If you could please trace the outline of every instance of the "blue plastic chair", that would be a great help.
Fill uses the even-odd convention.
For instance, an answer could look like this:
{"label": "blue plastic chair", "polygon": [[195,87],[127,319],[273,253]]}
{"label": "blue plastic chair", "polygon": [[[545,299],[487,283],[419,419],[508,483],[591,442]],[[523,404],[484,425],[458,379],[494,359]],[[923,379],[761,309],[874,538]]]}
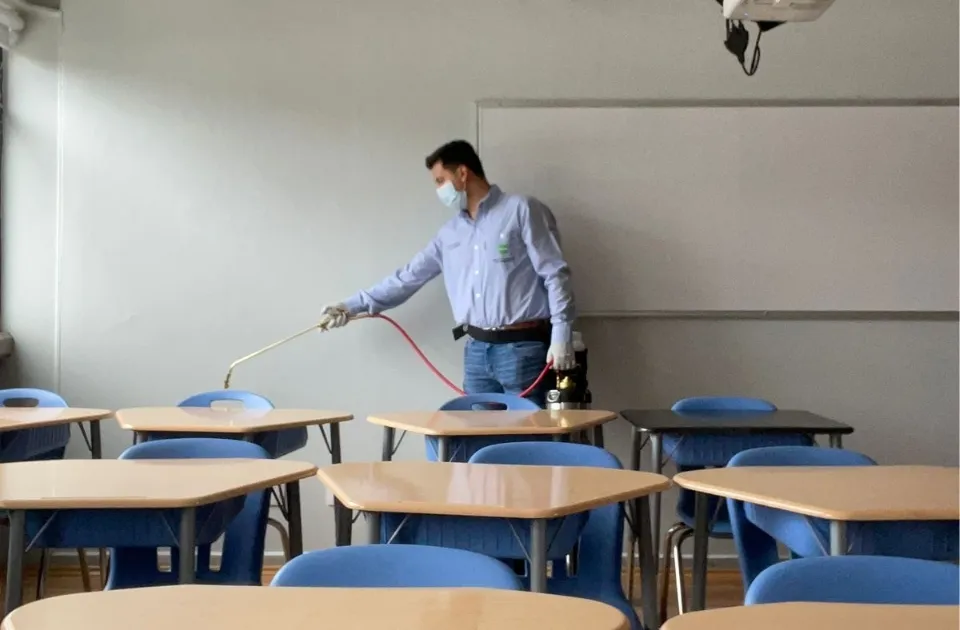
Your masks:
{"label": "blue plastic chair", "polygon": [[[178,407],[192,407],[207,408],[226,402],[239,403],[243,408],[253,410],[270,410],[275,408],[270,400],[258,394],[243,390],[216,390],[193,395],[179,403]],[[261,433],[254,436],[254,442],[264,448],[272,458],[279,458],[303,448],[307,444],[308,438],[307,426]],[[268,525],[274,528],[280,537],[285,557],[289,559],[289,534],[284,523],[271,517],[268,521]],[[146,439],[161,439],[195,437],[197,434],[154,433]],[[277,499],[277,506],[286,504],[282,489],[277,488],[270,491]],[[212,434],[205,436],[225,439],[237,439],[235,434]]]}
{"label": "blue plastic chair", "polygon": [[[760,573],[779,562],[777,541],[783,543],[795,558],[822,557],[829,545],[829,522],[794,513],[728,499],[726,503],[730,514],[734,540],[737,547],[744,587],[747,591]],[[848,522],[848,539],[852,544],[849,553],[856,555],[899,556],[929,560],[956,561],[959,548],[957,521]],[[876,466],[875,461],[863,454],[848,450],[811,447],[768,447],[741,452],[730,460],[729,466]]]}
{"label": "blue plastic chair", "polygon": [[[198,583],[234,585],[261,585],[266,526],[269,510],[269,495],[267,491],[258,491],[241,498],[242,507],[225,528],[221,565],[217,571],[210,568],[210,543],[198,545],[197,556],[197,579]],[[130,447],[121,455],[120,459],[197,459],[230,458],[269,459],[269,453],[259,445],[241,441],[212,438],[182,438],[146,442]],[[161,572],[157,567],[157,548],[138,548],[120,547],[112,550],[108,589],[133,588],[177,583],[175,572]],[[178,551],[174,547],[171,551],[171,566],[177,566]]]}
{"label": "blue plastic chair", "polygon": [[[70,425],[55,426],[11,431],[0,433],[0,463],[58,459],[62,459],[70,438]],[[40,389],[28,388],[0,389],[0,406],[8,407],[12,406],[23,407],[68,408],[66,401],[55,393]]]}
{"label": "blue plastic chair", "polygon": [[863,604],[923,605],[940,605],[957,606],[960,602],[960,568],[953,564],[905,558],[873,556],[840,556],[797,559],[771,566],[758,575],[746,593],[745,604],[750,605],[790,602],[817,602]]}
{"label": "blue plastic chair", "polygon": [[[757,434],[739,435],[697,435],[663,434],[663,451],[668,459],[674,459],[678,473],[712,467],[723,467],[736,453],[752,448],[783,445],[809,445],[814,442],[810,436],[799,434]],[[677,589],[678,608],[681,613],[686,611],[682,549],[683,543],[693,535],[695,515],[695,493],[681,488],[676,508],[678,520],[666,533],[664,541],[664,565],[660,577],[660,609],[662,618],[666,615],[671,561],[673,566]],[[778,408],[772,403],[762,399],[742,397],[695,397],[679,400],[671,409],[678,414],[689,413],[702,417],[726,418],[728,414],[742,415],[746,413],[762,414],[775,412]],[[731,523],[725,505],[719,498],[709,497],[708,508],[711,518],[710,537],[728,539],[732,537]]]}
{"label": "blue plastic chair", "polygon": [[[216,390],[193,395],[180,402],[178,407],[212,407],[219,403],[232,402],[241,404],[245,409],[258,410],[269,410],[274,408],[273,402],[262,396],[245,390]],[[306,426],[262,433],[255,436],[254,442],[265,448],[272,458],[279,458],[303,448],[307,444],[308,435]],[[228,438],[236,436],[224,435],[218,435],[214,437]]]}
{"label": "blue plastic chair", "polygon": [[[540,411],[541,407],[531,400],[514,395],[495,393],[483,393],[460,396],[449,401],[440,407],[440,411],[508,410],[506,411]],[[518,435],[514,436],[496,436],[449,438],[449,447],[450,461],[465,462],[477,451],[492,444],[515,442],[537,441],[546,438],[534,435]],[[439,450],[437,437],[425,436],[426,454],[428,461],[437,461]]]}
{"label": "blue plastic chair", "polygon": [[272,587],[328,587],[373,588],[392,587],[437,588],[466,587],[512,590],[521,590],[522,586],[516,575],[502,563],[494,559],[468,551],[411,545],[365,545],[333,548],[309,552],[286,563],[277,573],[271,583]]}
{"label": "blue plastic chair", "polygon": [[[581,532],[577,551],[577,569],[575,574],[568,573],[564,565],[554,562],[553,573],[546,584],[549,593],[595,600],[614,606],[626,616],[634,630],[640,630],[642,626],[633,608],[624,593],[621,578],[622,567],[623,511],[621,505],[613,504],[591,510]],[[617,458],[606,450],[589,445],[551,442],[525,442],[493,445],[477,451],[469,463],[490,464],[555,466],[578,466],[621,469],[621,464]]]}

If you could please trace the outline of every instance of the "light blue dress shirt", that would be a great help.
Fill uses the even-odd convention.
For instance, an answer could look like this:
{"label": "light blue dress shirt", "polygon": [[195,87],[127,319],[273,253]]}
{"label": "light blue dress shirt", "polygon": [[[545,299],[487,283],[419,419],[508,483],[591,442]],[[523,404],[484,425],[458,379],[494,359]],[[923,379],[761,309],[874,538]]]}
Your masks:
{"label": "light blue dress shirt", "polygon": [[497,186],[493,186],[481,203],[475,221],[465,210],[446,223],[426,247],[405,266],[366,291],[361,291],[344,302],[352,316],[363,312],[374,314],[401,305],[429,281],[442,273],[456,324],[488,329],[548,318],[552,324],[552,343],[570,342],[575,311],[569,268],[563,256],[555,218],[547,206],[533,198],[504,194]]}

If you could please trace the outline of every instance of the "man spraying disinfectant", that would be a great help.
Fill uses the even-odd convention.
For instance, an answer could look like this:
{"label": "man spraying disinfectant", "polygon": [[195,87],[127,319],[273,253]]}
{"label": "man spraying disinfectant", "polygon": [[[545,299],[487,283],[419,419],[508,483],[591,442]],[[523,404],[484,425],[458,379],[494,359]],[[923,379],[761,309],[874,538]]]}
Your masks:
{"label": "man spraying disinfectant", "polygon": [[[557,371],[572,370],[575,366],[572,325],[576,315],[569,268],[564,258],[555,219],[550,209],[536,199],[505,193],[487,181],[480,159],[470,143],[460,140],[447,143],[426,158],[426,165],[434,178],[439,199],[456,213],[411,261],[376,285],[336,305],[324,307],[319,327],[326,329],[341,327],[357,314],[376,314],[403,304],[428,282],[442,273],[457,327],[452,331],[455,340],[468,335],[464,353],[464,389],[468,394],[483,393],[521,394],[537,379],[549,361]],[[527,397],[542,407],[551,384],[546,378]]]}

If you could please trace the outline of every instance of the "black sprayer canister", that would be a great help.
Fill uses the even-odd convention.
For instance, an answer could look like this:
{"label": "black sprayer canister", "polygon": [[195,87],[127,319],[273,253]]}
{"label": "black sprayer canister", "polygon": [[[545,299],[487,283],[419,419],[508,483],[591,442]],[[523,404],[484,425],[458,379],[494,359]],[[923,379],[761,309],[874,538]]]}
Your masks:
{"label": "black sprayer canister", "polygon": [[592,395],[589,389],[587,377],[587,349],[579,332],[573,332],[573,344],[575,356],[575,367],[569,370],[555,370],[556,382],[555,387],[547,392],[547,409],[557,410],[566,409],[589,409],[592,403]]}

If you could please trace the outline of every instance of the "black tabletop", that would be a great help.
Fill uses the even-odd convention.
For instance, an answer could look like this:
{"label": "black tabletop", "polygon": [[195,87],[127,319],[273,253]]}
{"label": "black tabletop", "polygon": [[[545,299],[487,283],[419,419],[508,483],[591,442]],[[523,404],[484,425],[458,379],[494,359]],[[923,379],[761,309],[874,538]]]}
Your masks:
{"label": "black tabletop", "polygon": [[679,413],[667,409],[653,410],[628,409],[620,412],[624,419],[642,431],[653,433],[804,433],[825,434],[849,434],[854,431],[851,426],[802,410],[780,410],[773,412],[757,412]]}

